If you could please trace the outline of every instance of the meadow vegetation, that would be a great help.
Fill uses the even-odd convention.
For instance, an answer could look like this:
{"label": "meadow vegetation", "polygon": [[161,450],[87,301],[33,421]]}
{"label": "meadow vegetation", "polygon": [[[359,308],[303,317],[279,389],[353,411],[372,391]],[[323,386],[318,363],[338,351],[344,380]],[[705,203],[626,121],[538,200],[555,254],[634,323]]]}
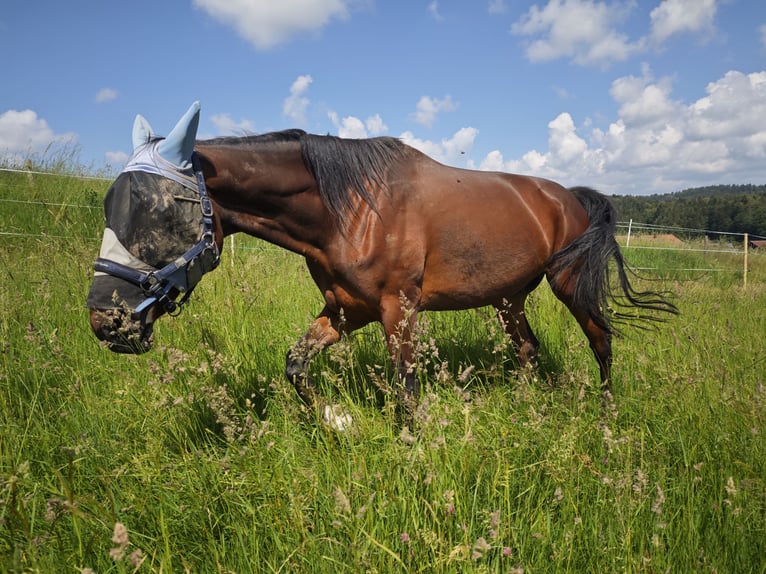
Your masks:
{"label": "meadow vegetation", "polygon": [[[419,371],[424,391],[414,424],[403,428],[394,414],[394,378],[377,325],[349,336],[314,362],[313,371],[325,394],[353,414],[354,428],[344,434],[329,430],[300,401],[283,374],[285,352],[321,308],[321,300],[299,257],[246,237],[227,242],[221,267],[205,278],[181,316],[157,322],[154,351],[142,356],[117,356],[100,347],[89,328],[84,303],[101,234],[104,181],[0,172],[0,483],[0,572],[515,572],[766,572],[766,261],[754,254],[747,290],[736,273],[647,272],[637,286],[672,290],[681,313],[654,331],[629,331],[615,342],[614,388],[602,410],[596,364],[577,325],[544,284],[529,299],[529,315],[542,344],[539,370],[518,372],[513,353],[490,309],[425,315],[419,339]],[[689,252],[680,266],[672,251],[630,249],[625,256],[638,267],[711,267],[699,252]]]}

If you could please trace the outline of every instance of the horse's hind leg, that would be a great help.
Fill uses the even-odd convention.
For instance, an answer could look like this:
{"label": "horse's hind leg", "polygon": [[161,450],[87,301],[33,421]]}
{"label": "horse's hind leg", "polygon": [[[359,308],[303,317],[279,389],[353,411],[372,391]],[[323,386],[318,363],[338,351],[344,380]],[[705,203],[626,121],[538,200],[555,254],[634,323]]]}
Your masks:
{"label": "horse's hind leg", "polygon": [[528,293],[524,292],[515,296],[509,300],[505,300],[502,305],[495,305],[499,317],[507,334],[510,338],[517,353],[520,367],[524,368],[530,365],[534,366],[538,355],[539,343],[530,326],[525,313],[525,301]]}
{"label": "horse's hind leg", "polygon": [[285,373],[288,379],[294,386],[301,399],[309,406],[315,406],[317,397],[315,384],[308,374],[308,364],[321,350],[337,342],[340,338],[340,319],[339,315],[325,307],[314,321],[305,335],[295,343],[287,353]]}
{"label": "horse's hind leg", "polygon": [[606,322],[603,317],[601,309],[597,307],[589,308],[575,296],[575,288],[577,281],[577,271],[569,269],[560,271],[554,276],[548,279],[553,292],[567,307],[575,318],[588,339],[590,347],[593,352],[599,366],[601,386],[603,390],[610,390],[612,358],[611,334],[605,326]]}

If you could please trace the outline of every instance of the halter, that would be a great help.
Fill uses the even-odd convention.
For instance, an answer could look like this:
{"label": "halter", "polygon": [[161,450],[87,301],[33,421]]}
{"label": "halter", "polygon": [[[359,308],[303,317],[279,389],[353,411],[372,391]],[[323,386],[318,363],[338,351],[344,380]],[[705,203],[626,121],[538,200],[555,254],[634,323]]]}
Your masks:
{"label": "halter", "polygon": [[[143,291],[146,298],[134,311],[140,313],[154,303],[159,303],[168,315],[178,315],[204,274],[214,270],[220,262],[220,253],[214,239],[212,204],[208,194],[199,158],[196,152],[191,154],[192,165],[196,182],[175,170],[168,169],[156,160],[163,159],[155,153],[154,146],[146,146],[150,161],[143,161],[138,156],[124,171],[144,171],[168,177],[190,189],[197,191],[202,213],[202,233],[198,242],[177,259],[160,269],[152,268],[151,271],[139,270],[127,265],[103,258],[96,259],[94,266],[95,271],[107,274],[137,286]],[[183,295],[180,301],[176,302],[169,293],[174,290]]]}

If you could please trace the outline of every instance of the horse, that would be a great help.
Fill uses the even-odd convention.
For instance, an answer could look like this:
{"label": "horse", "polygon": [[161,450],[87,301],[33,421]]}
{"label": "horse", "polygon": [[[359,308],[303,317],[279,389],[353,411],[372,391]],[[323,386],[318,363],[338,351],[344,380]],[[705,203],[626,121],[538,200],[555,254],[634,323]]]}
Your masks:
{"label": "horse", "polygon": [[346,334],[375,321],[383,325],[388,351],[398,371],[401,401],[416,405],[420,382],[413,369],[413,340],[419,312],[494,307],[523,367],[535,364],[539,343],[528,322],[524,300],[546,277],[554,295],[569,309],[586,337],[599,368],[602,389],[610,389],[614,323],[640,323],[678,312],[665,293],[635,290],[615,237],[616,213],[606,196],[587,187],[566,188],[548,179],[507,173],[469,170],[446,166],[395,138],[349,139],[311,134],[295,129],[258,135],[195,140],[201,107],[195,101],[166,138],[157,137],[144,117],[137,115],[133,131],[134,155],[104,197],[106,228],[88,299],[91,328],[103,345],[118,353],[143,353],[151,349],[154,322],[162,315],[178,313],[203,275],[217,267],[224,237],[241,231],[301,255],[325,303],[305,334],[287,351],[285,374],[305,404],[319,406],[316,386],[307,369],[312,358]]}

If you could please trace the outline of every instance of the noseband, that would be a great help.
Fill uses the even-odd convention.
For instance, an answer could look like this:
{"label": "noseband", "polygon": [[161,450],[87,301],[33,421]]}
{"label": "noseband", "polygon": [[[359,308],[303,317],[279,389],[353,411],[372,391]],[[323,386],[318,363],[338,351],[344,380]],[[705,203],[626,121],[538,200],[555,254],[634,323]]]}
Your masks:
{"label": "noseband", "polygon": [[[103,258],[98,258],[94,264],[95,271],[107,274],[137,286],[142,290],[146,298],[134,311],[140,313],[155,303],[159,303],[167,314],[177,315],[204,274],[216,268],[220,261],[220,254],[214,238],[212,204],[208,194],[198,155],[194,151],[191,158],[202,215],[202,234],[196,244],[175,260],[162,268],[150,271],[138,270],[127,265]],[[177,173],[157,169],[156,163],[150,164],[135,164],[128,169],[151,172],[168,177],[189,188],[193,186]],[[177,303],[170,295],[173,290],[183,295]]]}

